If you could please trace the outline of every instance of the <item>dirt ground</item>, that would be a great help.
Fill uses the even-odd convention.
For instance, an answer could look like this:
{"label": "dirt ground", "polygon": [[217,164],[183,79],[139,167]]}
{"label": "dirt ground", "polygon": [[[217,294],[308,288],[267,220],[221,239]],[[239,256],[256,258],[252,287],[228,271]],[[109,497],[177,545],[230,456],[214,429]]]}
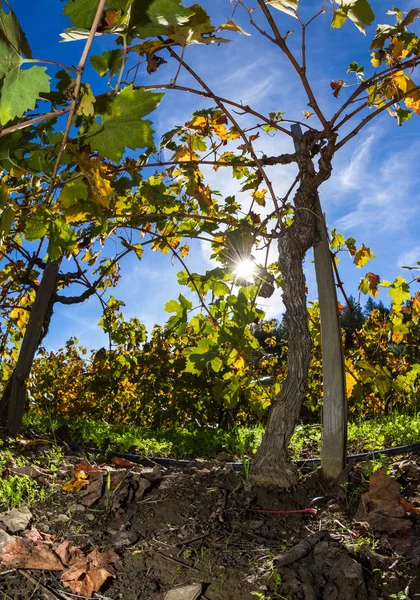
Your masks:
{"label": "dirt ground", "polygon": [[[351,466],[332,487],[326,488],[320,481],[317,472],[302,473],[299,486],[289,492],[253,488],[237,473],[222,463],[208,462],[184,469],[132,466],[118,469],[116,465],[100,476],[79,491],[63,491],[61,484],[73,475],[82,457],[69,455],[54,476],[52,485],[48,473],[43,483],[55,490],[48,499],[31,507],[31,528],[50,536],[50,545],[65,540],[73,542],[85,555],[95,549],[101,552],[114,551],[118,556],[112,567],[112,574],[92,597],[113,600],[328,600],[413,600],[420,597],[420,514],[420,458],[403,456],[391,466],[390,472],[398,482],[396,496],[378,501],[368,476],[373,464]],[[60,571],[18,568],[0,562],[0,600],[72,599],[84,597],[63,587]],[[309,508],[317,510],[309,513],[282,513],[258,511],[300,510]],[[12,460],[4,478],[15,468]],[[8,530],[1,522],[0,529]]]}

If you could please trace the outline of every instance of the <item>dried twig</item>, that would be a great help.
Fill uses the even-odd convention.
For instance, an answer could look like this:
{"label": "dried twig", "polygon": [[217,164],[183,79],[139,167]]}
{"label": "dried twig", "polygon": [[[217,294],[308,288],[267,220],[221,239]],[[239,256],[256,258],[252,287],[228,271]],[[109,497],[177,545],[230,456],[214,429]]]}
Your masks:
{"label": "dried twig", "polygon": [[184,562],[167,555],[159,551],[155,550],[154,552],[167,560],[185,568],[191,570],[196,573],[200,573],[199,569],[196,568],[185,563]]}

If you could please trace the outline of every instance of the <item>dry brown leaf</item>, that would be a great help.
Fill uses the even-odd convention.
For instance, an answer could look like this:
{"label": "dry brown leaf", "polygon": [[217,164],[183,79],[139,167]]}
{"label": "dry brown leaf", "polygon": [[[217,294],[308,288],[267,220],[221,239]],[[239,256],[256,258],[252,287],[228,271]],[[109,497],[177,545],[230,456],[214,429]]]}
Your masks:
{"label": "dry brown leaf", "polygon": [[60,544],[55,550],[55,552],[60,558],[64,565],[70,566],[76,562],[82,560],[84,556],[81,550],[73,545],[73,541],[66,540]]}
{"label": "dry brown leaf", "polygon": [[16,537],[12,542],[3,548],[0,554],[0,558],[2,565],[17,568],[44,570],[62,570],[64,567],[60,559],[49,546],[41,542],[35,542],[27,538]]}
{"label": "dry brown leaf", "polygon": [[128,468],[136,466],[136,463],[133,462],[124,458],[114,456],[111,461],[115,466],[119,467]]}
{"label": "dry brown leaf", "polygon": [[55,538],[55,536],[40,531],[33,527],[32,527],[30,531],[25,533],[25,538],[34,541],[40,541],[48,543],[52,543]]}
{"label": "dry brown leaf", "polygon": [[370,484],[369,491],[362,495],[361,501],[356,515],[355,520],[361,522],[367,522],[375,531],[394,536],[406,536],[411,528],[413,524],[410,520],[406,518],[407,509],[405,507],[408,503],[401,498],[400,491],[400,484],[394,479],[387,474],[385,469],[381,469],[370,475]]}
{"label": "dry brown leaf", "polygon": [[96,549],[84,558],[74,563],[62,574],[61,579],[63,585],[71,589],[72,593],[78,594],[88,598],[92,596],[93,592],[98,591],[108,578],[117,576],[112,566],[120,558],[113,552],[109,552],[99,553]]}

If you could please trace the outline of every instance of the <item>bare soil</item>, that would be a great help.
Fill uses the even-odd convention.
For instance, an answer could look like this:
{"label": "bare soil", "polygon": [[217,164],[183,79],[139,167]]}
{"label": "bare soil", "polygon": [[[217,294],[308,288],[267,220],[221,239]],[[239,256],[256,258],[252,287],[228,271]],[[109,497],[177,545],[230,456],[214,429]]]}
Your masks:
{"label": "bare soil", "polygon": [[[406,529],[394,528],[391,535],[354,520],[361,497],[369,488],[365,465],[349,467],[339,480],[327,488],[320,480],[317,472],[303,473],[298,487],[289,491],[254,488],[238,474],[221,463],[207,462],[185,469],[148,469],[146,474],[153,482],[140,501],[132,494],[115,502],[85,507],[78,492],[65,492],[57,485],[48,500],[29,508],[34,516],[31,526],[42,532],[54,535],[57,541],[70,540],[84,552],[114,550],[120,558],[116,565],[116,578],[110,579],[93,597],[114,600],[282,600],[386,600],[392,598],[403,600],[420,598],[420,516],[415,510],[403,516]],[[60,572],[11,568],[0,564],[0,600],[75,599],[61,584]],[[392,471],[402,487],[402,495],[415,508],[420,506],[420,458],[412,456],[394,463]],[[317,506],[317,513],[281,513],[256,511],[299,510]],[[67,473],[80,460],[81,456],[66,456]],[[136,465],[129,474],[144,472],[144,468]]]}

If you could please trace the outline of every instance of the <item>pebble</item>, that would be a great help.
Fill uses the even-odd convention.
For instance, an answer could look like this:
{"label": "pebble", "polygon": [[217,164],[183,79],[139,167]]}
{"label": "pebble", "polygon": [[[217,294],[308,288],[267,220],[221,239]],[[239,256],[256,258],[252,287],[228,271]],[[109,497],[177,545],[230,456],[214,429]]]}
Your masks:
{"label": "pebble", "polygon": [[80,504],[74,504],[69,509],[71,513],[82,512],[86,512],[86,508],[84,505]]}
{"label": "pebble", "polygon": [[94,521],[95,519],[95,515],[91,513],[88,513],[86,516],[86,518],[90,521]]}
{"label": "pebble", "polygon": [[57,516],[55,520],[56,522],[60,522],[64,523],[69,521],[70,519],[69,515],[61,514]]}

